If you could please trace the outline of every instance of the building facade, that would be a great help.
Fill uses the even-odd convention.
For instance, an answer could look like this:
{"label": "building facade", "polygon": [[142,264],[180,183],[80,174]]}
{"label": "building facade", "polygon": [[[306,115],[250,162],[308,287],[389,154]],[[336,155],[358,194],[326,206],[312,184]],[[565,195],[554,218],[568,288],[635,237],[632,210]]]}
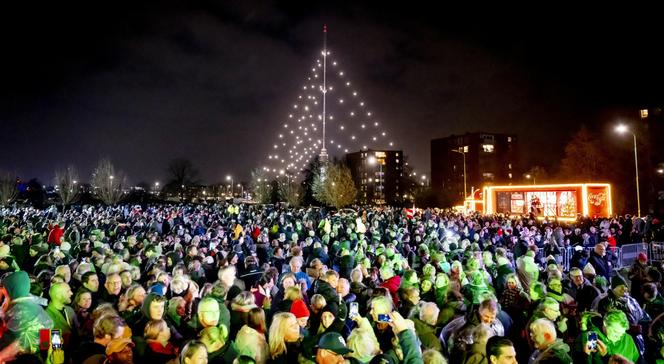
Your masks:
{"label": "building facade", "polygon": [[395,205],[400,205],[403,198],[404,188],[400,185],[403,174],[403,152],[399,150],[363,150],[357,152],[346,154],[346,162],[351,172],[353,179],[358,190],[358,202],[362,204]]}
{"label": "building facade", "polygon": [[503,134],[479,132],[452,136],[431,140],[431,185],[434,191],[444,195],[457,202],[461,202],[465,197],[470,195],[473,189],[480,189],[484,186],[497,184],[508,185],[521,179],[518,160],[517,136],[513,134]]}

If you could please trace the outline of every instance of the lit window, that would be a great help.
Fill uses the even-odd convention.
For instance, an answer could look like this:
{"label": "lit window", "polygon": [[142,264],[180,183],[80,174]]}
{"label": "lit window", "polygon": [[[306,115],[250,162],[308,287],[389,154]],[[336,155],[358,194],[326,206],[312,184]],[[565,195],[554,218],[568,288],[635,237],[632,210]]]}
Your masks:
{"label": "lit window", "polygon": [[508,169],[512,169],[512,165],[510,162],[508,165]]}
{"label": "lit window", "polygon": [[486,180],[493,180],[494,178],[494,174],[492,173],[486,172],[482,174],[483,178]]}
{"label": "lit window", "polygon": [[512,137],[509,137],[508,135],[507,141],[510,142],[512,141]]}
{"label": "lit window", "polygon": [[494,150],[494,145],[490,144],[483,144],[482,147],[483,151],[488,153],[492,153]]}
{"label": "lit window", "polygon": [[396,163],[399,163],[399,159],[396,159]]}
{"label": "lit window", "polygon": [[511,180],[512,177],[512,173],[509,173],[508,176]]}
{"label": "lit window", "polygon": [[399,157],[399,153],[396,153],[396,157]]}
{"label": "lit window", "polygon": [[463,152],[466,153],[468,153],[469,149],[469,148],[468,146],[464,146],[463,148]]}
{"label": "lit window", "polygon": [[640,111],[640,115],[642,119],[644,119],[648,117],[648,109],[641,109]]}

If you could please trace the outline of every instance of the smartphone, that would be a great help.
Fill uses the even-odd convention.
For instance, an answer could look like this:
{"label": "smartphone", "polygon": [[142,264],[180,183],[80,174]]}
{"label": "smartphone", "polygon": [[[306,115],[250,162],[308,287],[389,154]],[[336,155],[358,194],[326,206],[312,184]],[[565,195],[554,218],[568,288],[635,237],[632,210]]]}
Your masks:
{"label": "smartphone", "polygon": [[378,321],[380,322],[387,323],[391,322],[391,319],[389,315],[387,314],[379,314],[378,317]]}
{"label": "smartphone", "polygon": [[596,350],[597,348],[597,342],[598,338],[596,333],[591,331],[588,336],[588,346],[590,350]]}
{"label": "smartphone", "polygon": [[359,315],[359,307],[357,302],[351,302],[350,304],[349,317],[352,318]]}
{"label": "smartphone", "polygon": [[53,330],[52,328],[50,337],[51,341],[51,346],[53,350],[60,349],[62,348],[62,338],[60,332],[60,330],[54,329]]}

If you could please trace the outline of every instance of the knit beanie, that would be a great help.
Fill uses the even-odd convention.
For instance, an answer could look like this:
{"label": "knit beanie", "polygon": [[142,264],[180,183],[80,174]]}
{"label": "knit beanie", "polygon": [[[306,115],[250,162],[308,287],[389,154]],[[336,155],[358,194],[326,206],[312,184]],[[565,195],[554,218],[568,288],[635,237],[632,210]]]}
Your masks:
{"label": "knit beanie", "polygon": [[611,288],[614,289],[619,286],[624,285],[626,286],[626,282],[625,281],[621,276],[617,275],[618,276],[614,276],[611,280]]}
{"label": "knit beanie", "polygon": [[306,304],[303,300],[299,299],[296,300],[291,304],[290,312],[295,315],[296,318],[310,317],[310,312]]}
{"label": "knit beanie", "polygon": [[28,296],[30,291],[30,282],[28,274],[24,271],[18,271],[10,274],[4,279],[2,283],[7,290],[9,296],[12,300],[14,299]]}

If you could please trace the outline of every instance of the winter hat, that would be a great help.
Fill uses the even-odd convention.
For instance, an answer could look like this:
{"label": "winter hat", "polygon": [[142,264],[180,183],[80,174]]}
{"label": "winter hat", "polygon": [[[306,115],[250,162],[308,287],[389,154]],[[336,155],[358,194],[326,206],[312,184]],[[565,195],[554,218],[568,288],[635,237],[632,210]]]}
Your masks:
{"label": "winter hat", "polygon": [[306,304],[303,300],[299,299],[296,300],[291,304],[290,312],[295,315],[296,318],[301,318],[308,317],[310,316],[310,312]]}
{"label": "winter hat", "polygon": [[158,282],[154,284],[149,288],[148,294],[150,293],[154,293],[158,295],[163,296],[166,294],[166,287],[163,283],[159,282]]}
{"label": "winter hat", "polygon": [[645,254],[647,253],[642,252],[641,251],[638,255],[637,259],[640,261],[647,261],[648,259],[647,255]]}
{"label": "winter hat", "polygon": [[338,317],[339,307],[336,303],[332,302],[330,303],[329,303],[323,308],[322,312],[329,312],[333,314],[335,318]]}
{"label": "winter hat", "polygon": [[242,293],[242,290],[238,287],[234,285],[228,290],[228,291],[226,299],[229,301],[231,301],[241,293]]}
{"label": "winter hat", "polygon": [[596,275],[596,271],[595,270],[591,263],[588,263],[584,266],[583,271],[584,275],[590,275],[594,276]]}
{"label": "winter hat", "polygon": [[622,285],[626,286],[626,282],[625,281],[621,276],[617,275],[611,279],[611,288],[614,289]]}
{"label": "winter hat", "polygon": [[24,271],[18,271],[10,274],[4,279],[2,283],[7,290],[9,296],[12,300],[15,299],[28,296],[30,291],[30,282],[28,274]]}

